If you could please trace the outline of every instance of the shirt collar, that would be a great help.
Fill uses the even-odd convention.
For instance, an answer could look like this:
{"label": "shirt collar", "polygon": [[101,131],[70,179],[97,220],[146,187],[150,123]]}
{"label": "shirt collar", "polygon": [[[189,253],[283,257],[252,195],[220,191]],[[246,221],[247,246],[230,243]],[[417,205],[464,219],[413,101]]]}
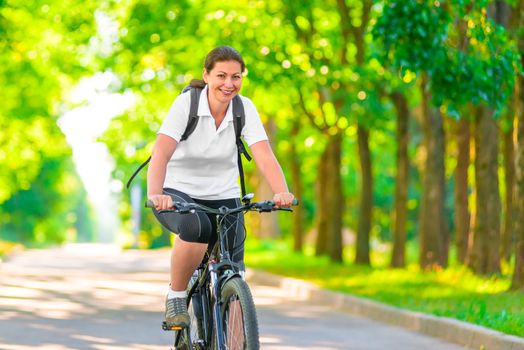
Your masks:
{"label": "shirt collar", "polygon": [[[209,105],[208,98],[208,86],[206,85],[202,91],[201,95],[200,95],[198,111],[198,116],[207,116],[212,117],[212,116]],[[232,107],[233,103],[230,102],[223,122],[229,122],[233,121],[233,116]]]}

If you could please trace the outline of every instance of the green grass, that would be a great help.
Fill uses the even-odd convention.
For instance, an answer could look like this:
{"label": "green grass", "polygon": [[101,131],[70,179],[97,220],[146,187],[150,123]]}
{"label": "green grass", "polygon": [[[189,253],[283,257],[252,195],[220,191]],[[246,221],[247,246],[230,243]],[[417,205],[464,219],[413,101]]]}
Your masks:
{"label": "green grass", "polygon": [[312,253],[301,254],[293,253],[287,243],[267,241],[259,242],[247,240],[246,249],[246,266],[286,276],[298,278],[312,282],[321,287],[356,295],[410,310],[449,317],[491,328],[505,333],[524,337],[524,292],[507,292],[510,285],[509,276],[483,277],[476,276],[464,267],[455,266],[439,271],[421,271],[414,263],[405,269],[390,269],[385,266],[387,251],[372,258],[382,267],[373,268],[348,264],[334,264],[324,257],[314,257]]}

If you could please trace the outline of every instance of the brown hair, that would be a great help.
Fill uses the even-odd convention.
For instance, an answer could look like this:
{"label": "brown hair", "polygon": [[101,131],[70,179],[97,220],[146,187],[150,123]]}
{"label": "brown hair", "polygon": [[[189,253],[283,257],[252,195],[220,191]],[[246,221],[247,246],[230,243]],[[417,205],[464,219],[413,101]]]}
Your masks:
{"label": "brown hair", "polygon": [[[243,59],[239,52],[235,49],[229,46],[219,46],[210,51],[207,55],[204,64],[204,66],[207,72],[210,72],[214,67],[217,62],[232,61],[237,61],[241,66],[241,72],[244,72],[245,68],[245,64]],[[198,79],[194,79],[189,83],[193,87],[198,87],[203,88],[205,85],[205,81]]]}

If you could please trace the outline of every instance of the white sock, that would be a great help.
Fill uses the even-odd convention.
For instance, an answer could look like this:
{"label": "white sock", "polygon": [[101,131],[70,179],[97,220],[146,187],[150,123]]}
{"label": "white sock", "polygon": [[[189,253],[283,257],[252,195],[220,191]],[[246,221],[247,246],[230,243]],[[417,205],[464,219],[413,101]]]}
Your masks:
{"label": "white sock", "polygon": [[169,287],[167,297],[168,299],[179,298],[185,298],[187,297],[187,293],[186,290],[180,291],[175,291],[170,288]]}

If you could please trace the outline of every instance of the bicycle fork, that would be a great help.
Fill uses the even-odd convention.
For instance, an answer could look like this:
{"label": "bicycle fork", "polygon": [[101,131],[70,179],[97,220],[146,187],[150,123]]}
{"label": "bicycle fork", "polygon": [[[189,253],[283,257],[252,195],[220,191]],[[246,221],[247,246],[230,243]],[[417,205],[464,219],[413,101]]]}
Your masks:
{"label": "bicycle fork", "polygon": [[225,343],[223,331],[223,327],[221,315],[222,311],[221,310],[220,290],[218,280],[218,272],[215,264],[211,262],[210,267],[210,280],[214,303],[213,304],[213,320],[215,327],[216,333],[217,349],[224,349],[224,343]]}

